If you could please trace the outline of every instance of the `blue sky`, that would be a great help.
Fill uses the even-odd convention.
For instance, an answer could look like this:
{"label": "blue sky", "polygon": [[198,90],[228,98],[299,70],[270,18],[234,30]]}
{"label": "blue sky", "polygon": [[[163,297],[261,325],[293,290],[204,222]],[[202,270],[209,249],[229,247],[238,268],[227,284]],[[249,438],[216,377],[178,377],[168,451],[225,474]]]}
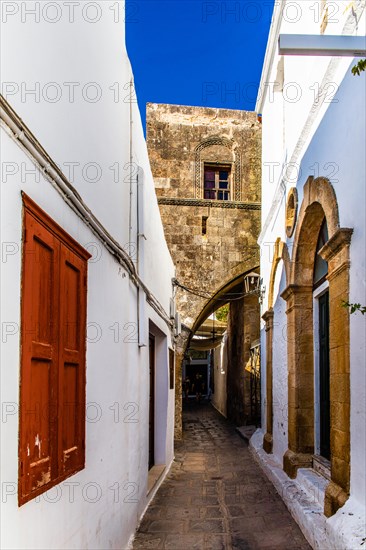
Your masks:
{"label": "blue sky", "polygon": [[149,102],[254,110],[273,8],[274,0],[209,1],[203,0],[126,0],[126,42],[135,77],[135,83],[140,110],[145,126],[145,104]]}

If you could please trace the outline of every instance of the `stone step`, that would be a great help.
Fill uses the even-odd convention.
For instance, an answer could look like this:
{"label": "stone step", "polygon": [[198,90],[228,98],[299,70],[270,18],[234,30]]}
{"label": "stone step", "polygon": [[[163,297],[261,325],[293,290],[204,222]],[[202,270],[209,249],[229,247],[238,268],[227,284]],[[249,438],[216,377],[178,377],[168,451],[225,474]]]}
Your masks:
{"label": "stone step", "polygon": [[299,468],[297,474],[296,480],[299,485],[307,494],[310,500],[317,504],[323,511],[324,505],[325,491],[328,484],[329,480],[318,474],[314,469],[310,468]]}

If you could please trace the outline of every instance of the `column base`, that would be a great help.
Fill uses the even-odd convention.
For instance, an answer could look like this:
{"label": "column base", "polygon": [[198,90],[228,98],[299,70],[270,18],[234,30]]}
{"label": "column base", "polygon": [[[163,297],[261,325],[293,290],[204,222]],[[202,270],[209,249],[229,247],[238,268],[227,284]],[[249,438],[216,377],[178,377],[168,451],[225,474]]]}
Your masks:
{"label": "column base", "polygon": [[264,451],[268,454],[270,454],[272,453],[273,445],[273,436],[271,433],[267,432],[264,436],[263,441],[263,447]]}
{"label": "column base", "polygon": [[290,450],[287,450],[283,458],[283,469],[288,476],[292,479],[296,479],[298,468],[307,468],[312,467],[312,455],[303,453],[296,453]]}
{"label": "column base", "polygon": [[344,505],[348,498],[348,494],[338,485],[331,480],[326,488],[324,502],[324,515],[327,517],[334,515],[337,511],[340,508]]}

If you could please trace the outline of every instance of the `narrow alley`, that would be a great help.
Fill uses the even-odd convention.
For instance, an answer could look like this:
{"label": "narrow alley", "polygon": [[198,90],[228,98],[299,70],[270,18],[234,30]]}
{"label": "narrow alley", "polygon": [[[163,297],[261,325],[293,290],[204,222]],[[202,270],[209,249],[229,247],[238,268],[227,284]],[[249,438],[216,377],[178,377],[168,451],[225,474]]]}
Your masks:
{"label": "narrow alley", "polygon": [[183,440],[176,445],[175,459],[170,472],[149,507],[141,523],[133,545],[134,550],[154,548],[179,549],[234,549],[247,550],[261,548],[276,550],[301,550],[310,549],[300,530],[272,485],[262,472],[252,457],[247,444],[237,433],[234,427],[210,405],[191,403],[183,410]]}

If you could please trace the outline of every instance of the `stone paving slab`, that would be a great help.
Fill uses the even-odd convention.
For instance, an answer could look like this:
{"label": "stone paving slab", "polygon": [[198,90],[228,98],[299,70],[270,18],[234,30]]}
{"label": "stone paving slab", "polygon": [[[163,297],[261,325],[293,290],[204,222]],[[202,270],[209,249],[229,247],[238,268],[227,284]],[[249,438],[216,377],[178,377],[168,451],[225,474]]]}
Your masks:
{"label": "stone paving slab", "polygon": [[183,413],[183,440],[176,444],[175,459],[170,472],[152,501],[141,523],[133,544],[133,550],[163,549],[180,550],[312,550],[271,483],[265,476],[250,455],[247,442],[240,437],[233,426],[208,404],[191,404]]}

